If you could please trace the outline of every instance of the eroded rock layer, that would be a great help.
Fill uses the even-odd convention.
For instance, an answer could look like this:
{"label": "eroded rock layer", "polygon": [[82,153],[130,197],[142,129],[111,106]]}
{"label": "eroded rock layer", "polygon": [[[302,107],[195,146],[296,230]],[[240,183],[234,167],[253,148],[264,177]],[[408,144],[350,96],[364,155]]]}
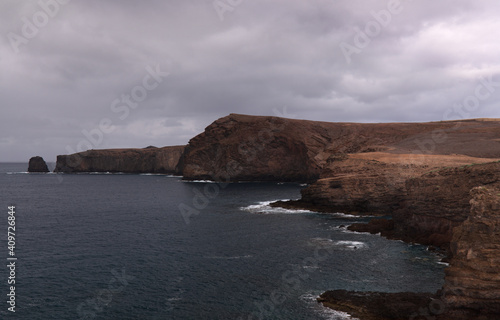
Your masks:
{"label": "eroded rock layer", "polygon": [[450,263],[450,267],[446,269],[444,292],[444,298],[450,309],[462,310],[464,314],[469,311],[475,311],[480,314],[495,314],[497,318],[493,317],[489,319],[500,319],[500,313],[500,189],[495,189],[488,186],[472,188],[471,210],[466,221],[454,229],[451,245],[452,257]]}

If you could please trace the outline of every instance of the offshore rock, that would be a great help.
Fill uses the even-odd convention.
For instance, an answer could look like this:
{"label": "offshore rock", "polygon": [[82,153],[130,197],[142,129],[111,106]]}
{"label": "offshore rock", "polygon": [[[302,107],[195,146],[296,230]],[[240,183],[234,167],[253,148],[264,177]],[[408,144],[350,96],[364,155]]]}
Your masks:
{"label": "offshore rock", "polygon": [[57,156],[57,163],[54,172],[74,173],[83,172],[103,172],[144,173],[181,174],[176,168],[185,146],[172,146],[160,148],[150,147],[142,149],[114,149],[92,150],[69,155],[61,155]]}
{"label": "offshore rock", "polygon": [[29,163],[28,172],[45,173],[49,172],[49,170],[46,163],[43,158],[39,156],[35,156],[35,157],[30,158]]}

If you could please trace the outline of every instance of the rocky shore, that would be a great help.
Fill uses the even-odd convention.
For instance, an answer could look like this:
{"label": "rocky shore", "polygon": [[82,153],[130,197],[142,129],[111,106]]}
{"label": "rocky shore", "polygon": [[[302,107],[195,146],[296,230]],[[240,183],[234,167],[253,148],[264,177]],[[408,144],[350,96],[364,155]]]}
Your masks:
{"label": "rocky shore", "polygon": [[471,192],[470,208],[466,221],[454,228],[451,243],[451,256],[450,265],[446,270],[445,283],[442,290],[435,293],[409,293],[351,292],[342,290],[328,291],[324,293],[318,298],[318,302],[333,309],[346,312],[361,320],[410,319],[465,320],[473,319],[480,320],[500,319],[500,276],[498,268],[500,261],[500,189],[482,186],[473,188]]}
{"label": "rocky shore", "polygon": [[498,253],[500,249],[496,200],[491,200],[500,194],[493,191],[484,192],[479,187],[495,190],[500,187],[500,119],[485,119],[423,123],[392,123],[372,124],[323,122],[232,114],[215,121],[185,146],[158,148],[108,150],[91,150],[77,154],[58,156],[55,172],[90,172],[169,173],[182,174],[185,179],[205,179],[219,181],[293,181],[310,183],[302,192],[302,199],[272,204],[289,208],[303,208],[320,211],[381,216],[386,218],[374,218],[367,224],[356,224],[349,226],[350,230],[378,233],[390,238],[440,247],[449,252],[450,266],[447,272],[446,284],[442,292],[428,295],[403,294],[398,298],[390,294],[377,293],[365,294],[334,291],[323,295],[321,301],[326,305],[342,310],[344,303],[363,319],[398,319],[402,313],[407,320],[409,310],[436,300],[446,305],[448,318],[442,313],[434,315],[441,319],[483,319],[479,309],[483,309],[499,318],[497,309],[499,288]]}

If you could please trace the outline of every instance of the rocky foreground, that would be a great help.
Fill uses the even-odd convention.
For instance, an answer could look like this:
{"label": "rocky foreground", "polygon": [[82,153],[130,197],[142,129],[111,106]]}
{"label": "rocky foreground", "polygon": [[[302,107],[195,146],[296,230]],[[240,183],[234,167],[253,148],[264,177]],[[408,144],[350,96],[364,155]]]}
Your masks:
{"label": "rocky foreground", "polygon": [[[204,132],[191,139],[187,146],[156,148],[112,150],[92,150],[72,155],[58,156],[55,172],[122,172],[137,173],[146,172],[183,174],[184,179],[206,179],[218,181],[294,181],[311,183],[302,192],[301,200],[275,203],[279,206],[366,215],[390,216],[390,219],[374,219],[368,224],[350,225],[351,230],[379,233],[390,238],[436,246],[446,249],[451,259],[443,292],[427,296],[403,295],[399,304],[392,295],[373,293],[369,295],[343,292],[340,296],[351,301],[353,306],[368,303],[390,310],[403,305],[411,309],[417,305],[407,305],[408,298],[418,304],[436,300],[446,305],[447,313],[435,314],[442,319],[500,319],[498,304],[499,279],[498,208],[494,198],[500,195],[494,191],[482,191],[500,189],[500,119],[485,119],[423,123],[388,123],[380,124],[336,123],[231,114],[216,121],[207,127]],[[362,312],[359,319],[400,319],[396,317],[386,317]],[[330,306],[336,306],[328,293],[323,302]],[[426,315],[418,315],[412,319],[428,319]],[[382,301],[393,301],[387,308]],[[471,212],[469,203],[473,199]]]}

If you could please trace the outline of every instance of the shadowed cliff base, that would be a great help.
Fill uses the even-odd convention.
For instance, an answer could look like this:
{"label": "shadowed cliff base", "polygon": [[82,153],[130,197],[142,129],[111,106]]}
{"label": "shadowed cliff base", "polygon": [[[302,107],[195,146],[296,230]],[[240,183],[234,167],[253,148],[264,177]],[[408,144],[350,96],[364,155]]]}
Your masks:
{"label": "shadowed cliff base", "polygon": [[500,258],[500,190],[482,186],[471,189],[470,210],[465,221],[454,229],[451,244],[451,254],[450,267],[446,269],[445,283],[442,290],[434,294],[412,293],[352,292],[342,290],[328,291],[322,294],[317,300],[325,306],[337,310],[346,312],[361,320],[406,319],[467,320],[472,319],[483,320],[500,319],[500,278],[498,270]]}

